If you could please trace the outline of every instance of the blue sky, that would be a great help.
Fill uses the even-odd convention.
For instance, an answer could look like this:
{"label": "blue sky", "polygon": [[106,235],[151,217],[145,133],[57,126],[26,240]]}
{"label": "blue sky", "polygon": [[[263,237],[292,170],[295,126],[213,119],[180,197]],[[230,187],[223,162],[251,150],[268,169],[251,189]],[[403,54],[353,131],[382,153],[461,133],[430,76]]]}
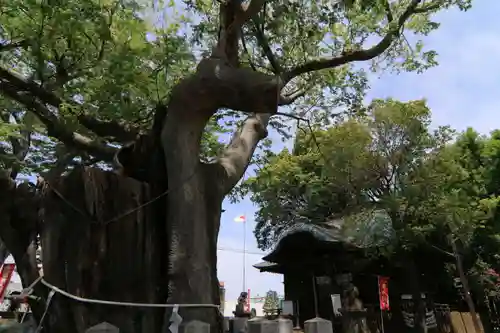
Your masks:
{"label": "blue sky", "polygon": [[[488,133],[494,129],[500,128],[500,112],[497,99],[500,95],[500,21],[497,17],[500,12],[500,1],[475,1],[473,9],[465,13],[455,10],[450,10],[439,13],[436,18],[442,24],[440,29],[424,40],[428,48],[436,50],[439,54],[438,60],[440,65],[422,74],[406,73],[397,75],[388,73],[372,77],[368,99],[392,97],[403,101],[426,98],[433,112],[433,125],[449,125],[459,131],[471,127],[483,133]],[[282,277],[280,275],[260,273],[251,266],[261,260],[252,231],[254,227],[253,216],[256,209],[248,199],[236,204],[225,202],[219,238],[219,247],[239,250],[243,249],[243,225],[232,221],[237,216],[245,213],[247,217],[246,248],[250,253],[246,255],[246,286],[251,289],[252,295],[258,294],[262,295],[270,289],[283,293]],[[230,251],[218,251],[218,275],[220,280],[225,282],[227,299],[235,299],[242,290],[242,253]],[[276,138],[275,148],[280,149],[284,146]]]}

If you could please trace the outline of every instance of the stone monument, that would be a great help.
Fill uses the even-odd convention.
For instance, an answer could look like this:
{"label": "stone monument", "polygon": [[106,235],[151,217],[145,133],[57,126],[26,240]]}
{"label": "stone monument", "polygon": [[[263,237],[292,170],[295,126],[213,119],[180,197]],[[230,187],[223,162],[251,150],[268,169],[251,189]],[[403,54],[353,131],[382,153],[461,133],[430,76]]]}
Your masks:
{"label": "stone monument", "polygon": [[360,298],[359,297],[359,292],[357,287],[350,283],[349,283],[344,291],[342,314],[343,318],[343,328],[344,332],[355,333],[369,333],[368,328],[366,320],[366,311]]}
{"label": "stone monument", "polygon": [[245,310],[245,306],[247,302],[248,294],[247,292],[242,292],[238,298],[237,304],[233,313],[235,317],[244,318],[250,318],[251,316],[251,312]]}

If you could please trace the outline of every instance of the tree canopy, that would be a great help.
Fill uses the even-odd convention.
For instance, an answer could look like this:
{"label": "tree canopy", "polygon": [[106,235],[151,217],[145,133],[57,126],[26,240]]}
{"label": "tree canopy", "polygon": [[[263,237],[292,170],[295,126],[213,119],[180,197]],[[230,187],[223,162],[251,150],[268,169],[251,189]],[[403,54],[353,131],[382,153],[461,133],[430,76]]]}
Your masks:
{"label": "tree canopy", "polygon": [[[149,128],[152,122],[154,107],[168,98],[170,90],[180,79],[192,72],[202,53],[198,50],[206,50],[215,45],[219,30],[218,9],[211,1],[186,1],[185,6],[172,2],[151,4],[132,1],[68,1],[64,2],[17,0],[4,5],[1,13],[0,46],[2,124],[0,134],[3,138],[1,161],[5,167],[24,168],[25,174],[48,169],[58,160],[65,164],[111,162],[116,145],[133,140],[136,134]],[[252,18],[252,22],[243,26],[244,46],[240,51],[242,65],[267,73],[287,72],[282,79],[290,83],[284,105],[302,95],[293,108],[298,114],[314,104],[315,116],[327,121],[333,116],[330,110],[337,107],[348,107],[360,105],[367,84],[366,71],[355,66],[353,62],[373,59],[370,69],[377,70],[389,67],[398,70],[420,71],[437,64],[434,50],[426,50],[421,40],[411,47],[403,36],[408,33],[424,36],[440,26],[429,17],[436,11],[456,5],[465,10],[471,6],[469,1],[439,1],[422,4],[418,1],[379,1],[345,3],[288,1],[283,3],[270,1]],[[207,127],[203,143],[205,156],[218,156],[222,147],[215,137],[236,125],[242,114],[224,109]],[[271,122],[284,136],[288,135],[286,118],[277,118]],[[165,11],[162,24],[152,24],[150,17],[161,11]],[[377,44],[364,50],[377,38]]]}
{"label": "tree canopy", "polygon": [[279,301],[278,293],[276,291],[270,290],[266,293],[266,294],[263,307],[263,310],[265,314],[270,316],[275,315],[277,314],[279,306],[280,306]]}
{"label": "tree canopy", "polygon": [[497,209],[499,200],[497,183],[498,167],[498,131],[488,136],[478,134],[471,129],[458,134],[448,127],[431,128],[431,113],[424,101],[401,102],[389,100],[374,100],[364,111],[326,127],[304,124],[298,133],[292,152],[286,149],[270,157],[268,163],[258,170],[256,176],[248,180],[244,186],[251,192],[252,199],[258,206],[255,235],[262,250],[271,248],[283,231],[298,223],[324,224],[335,219],[345,220],[342,232],[347,240],[358,241],[396,234],[389,246],[406,248],[423,245],[451,254],[448,235],[464,244],[467,267],[477,280],[489,280],[488,286],[493,288],[497,281],[487,270],[498,269],[498,216]]}

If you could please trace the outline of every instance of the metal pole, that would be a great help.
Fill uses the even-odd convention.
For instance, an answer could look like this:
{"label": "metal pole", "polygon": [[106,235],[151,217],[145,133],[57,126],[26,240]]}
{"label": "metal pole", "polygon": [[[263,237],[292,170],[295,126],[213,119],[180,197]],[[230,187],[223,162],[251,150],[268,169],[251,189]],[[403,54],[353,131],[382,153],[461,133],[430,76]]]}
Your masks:
{"label": "metal pole", "polygon": [[243,277],[243,286],[242,291],[245,292],[246,290],[246,223],[247,223],[246,219],[246,215],[245,214],[245,219],[243,222],[243,267],[242,271]]}
{"label": "metal pole", "polygon": [[[383,314],[383,309],[382,311],[381,307],[379,303],[380,314],[381,324],[381,329],[382,333],[385,333],[384,325]],[[380,276],[377,276],[377,280],[379,295],[379,302],[380,304],[381,297],[380,282]]]}
{"label": "metal pole", "polygon": [[319,318],[318,304],[318,300],[316,282],[316,278],[314,274],[312,276],[313,292],[314,302],[315,318]]}
{"label": "metal pole", "polygon": [[296,328],[300,329],[300,305],[298,299],[296,302],[296,325],[295,329]]}
{"label": "metal pole", "polygon": [[381,320],[381,327],[382,333],[383,333],[385,332],[384,327],[383,313],[382,309],[380,312]]}

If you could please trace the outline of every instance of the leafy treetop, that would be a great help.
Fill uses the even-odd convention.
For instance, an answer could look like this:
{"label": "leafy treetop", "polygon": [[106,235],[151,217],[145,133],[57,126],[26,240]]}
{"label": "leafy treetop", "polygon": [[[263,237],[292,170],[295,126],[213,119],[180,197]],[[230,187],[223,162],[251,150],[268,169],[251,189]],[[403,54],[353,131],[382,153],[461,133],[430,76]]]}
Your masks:
{"label": "leafy treetop", "polygon": [[[217,42],[220,34],[218,6],[207,0],[185,1],[181,8],[174,2],[155,2],[153,8],[144,2],[107,0],[61,1],[14,0],[4,5],[0,14],[0,108],[2,113],[0,129],[3,167],[21,169],[26,173],[46,170],[59,161],[64,164],[110,162],[117,146],[134,138],[150,126],[155,105],[168,99],[172,87],[195,68],[195,63],[201,56],[199,49],[206,50]],[[470,0],[429,1],[411,0],[332,3],[328,1],[293,1],[252,1],[259,10],[243,26],[240,53],[241,65],[253,68],[257,71],[279,75],[287,86],[285,104],[294,102],[293,113],[298,114],[314,105],[314,117],[329,122],[332,108],[359,106],[367,86],[366,71],[352,64],[357,61],[373,60],[371,70],[389,67],[398,70],[422,70],[436,64],[435,51],[424,49],[421,40],[411,47],[407,42],[404,33],[426,35],[440,26],[430,18],[437,11],[455,6],[465,10],[470,7]],[[241,115],[231,110],[221,110],[207,126],[203,140],[202,156],[206,161],[219,154],[222,146],[217,137],[239,122]],[[168,13],[160,27],[151,25],[144,15],[160,8]],[[289,135],[287,122],[278,118],[270,122],[283,136]]]}
{"label": "leafy treetop", "polygon": [[453,230],[454,234],[468,241],[478,226],[485,223],[496,204],[496,199],[485,196],[484,187],[470,181],[476,172],[461,164],[456,145],[448,145],[453,133],[448,127],[441,127],[435,130],[430,130],[430,112],[424,101],[400,102],[389,100],[374,100],[364,113],[347,119],[324,129],[312,126],[299,133],[292,154],[286,149],[275,156],[245,184],[252,194],[253,201],[259,206],[255,233],[261,248],[266,249],[272,246],[283,230],[297,223],[321,224],[339,218],[346,220],[346,225],[355,224],[357,230],[366,229],[366,215],[381,210],[386,211],[398,236],[399,247],[419,243],[437,231]]}

